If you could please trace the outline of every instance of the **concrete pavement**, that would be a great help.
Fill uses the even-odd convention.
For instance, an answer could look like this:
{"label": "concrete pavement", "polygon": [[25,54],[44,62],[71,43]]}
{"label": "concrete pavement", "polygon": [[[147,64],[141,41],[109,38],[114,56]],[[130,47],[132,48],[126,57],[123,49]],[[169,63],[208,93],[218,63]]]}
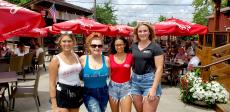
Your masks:
{"label": "concrete pavement", "polygon": [[[214,110],[202,107],[192,105],[184,104],[180,99],[179,94],[180,96],[179,89],[180,88],[173,86],[169,86],[163,85],[163,94],[160,100],[160,101],[157,112],[215,112]],[[49,78],[47,70],[46,73],[42,67],[41,74],[39,85],[39,96],[41,104],[40,109],[41,112],[51,112],[50,107],[50,105],[48,101],[49,99],[49,95],[48,90],[49,92],[48,84],[49,84],[48,80]],[[33,98],[25,98],[21,99],[16,99],[15,107],[14,112],[36,112],[36,108],[35,103]],[[87,112],[83,104],[80,109],[80,112]],[[109,103],[106,112],[111,112],[109,105]],[[134,108],[132,108],[132,112],[136,112]],[[34,76],[29,74],[27,77],[30,76]],[[27,82],[24,84],[30,83],[32,82]]]}

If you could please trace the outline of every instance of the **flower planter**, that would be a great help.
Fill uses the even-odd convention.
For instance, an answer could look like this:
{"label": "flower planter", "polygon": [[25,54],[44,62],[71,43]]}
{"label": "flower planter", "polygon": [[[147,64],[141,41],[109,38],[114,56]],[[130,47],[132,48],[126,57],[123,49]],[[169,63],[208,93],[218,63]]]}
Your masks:
{"label": "flower planter", "polygon": [[208,104],[207,104],[203,101],[199,101],[197,100],[193,102],[195,104],[201,106],[208,106]]}
{"label": "flower planter", "polygon": [[227,102],[229,98],[229,94],[227,90],[221,85],[217,82],[216,81],[204,82],[198,75],[193,72],[189,72],[181,77],[180,78],[180,86],[181,84],[180,90],[181,98],[183,102],[195,104],[200,106],[211,107],[215,104],[218,103],[225,103]]}

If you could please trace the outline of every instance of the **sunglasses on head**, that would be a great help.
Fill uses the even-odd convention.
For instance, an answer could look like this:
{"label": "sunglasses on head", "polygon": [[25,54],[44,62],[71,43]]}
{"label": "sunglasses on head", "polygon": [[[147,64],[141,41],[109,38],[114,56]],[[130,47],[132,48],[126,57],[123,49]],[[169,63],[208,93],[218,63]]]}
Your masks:
{"label": "sunglasses on head", "polygon": [[97,48],[95,47],[101,48],[104,46],[100,44],[99,45],[93,44],[89,45],[93,48]]}
{"label": "sunglasses on head", "polygon": [[72,31],[62,31],[59,33],[64,34],[69,34],[67,35],[72,34]]}

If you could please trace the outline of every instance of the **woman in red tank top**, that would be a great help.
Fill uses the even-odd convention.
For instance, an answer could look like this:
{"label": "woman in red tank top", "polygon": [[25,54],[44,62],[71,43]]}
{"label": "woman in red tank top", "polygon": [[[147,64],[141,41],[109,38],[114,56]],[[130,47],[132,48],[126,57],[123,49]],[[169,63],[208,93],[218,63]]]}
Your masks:
{"label": "woman in red tank top", "polygon": [[111,48],[110,60],[111,74],[111,80],[109,84],[109,99],[110,105],[112,112],[119,112],[119,105],[120,107],[122,112],[126,111],[127,112],[131,112],[131,106],[132,102],[130,94],[131,90],[130,78],[131,72],[132,59],[132,55],[133,54],[129,53],[129,47],[128,42],[126,39],[122,38],[117,38],[112,41]]}

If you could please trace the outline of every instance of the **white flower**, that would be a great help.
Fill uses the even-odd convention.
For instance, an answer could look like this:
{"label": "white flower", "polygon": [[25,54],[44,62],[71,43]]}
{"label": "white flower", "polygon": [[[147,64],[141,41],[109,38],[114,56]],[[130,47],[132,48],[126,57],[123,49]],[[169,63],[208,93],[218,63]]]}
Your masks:
{"label": "white flower", "polygon": [[[188,82],[188,88],[185,90],[181,91],[182,93],[186,92],[186,94],[182,94],[182,97],[186,98],[187,97],[189,98],[188,100],[194,101],[195,100],[197,100],[204,101],[208,104],[215,104],[217,102],[221,103],[225,103],[227,102],[229,98],[229,94],[227,90],[221,85],[217,82],[216,81],[212,81],[207,83],[203,83],[201,78],[196,75],[195,72],[190,72],[186,74],[188,75],[181,76],[183,77],[180,77],[186,79],[186,82]],[[191,96],[194,100],[191,100],[191,97],[190,99]],[[191,95],[190,98],[189,96],[185,95]],[[189,94],[187,93],[188,91],[189,93]]]}

